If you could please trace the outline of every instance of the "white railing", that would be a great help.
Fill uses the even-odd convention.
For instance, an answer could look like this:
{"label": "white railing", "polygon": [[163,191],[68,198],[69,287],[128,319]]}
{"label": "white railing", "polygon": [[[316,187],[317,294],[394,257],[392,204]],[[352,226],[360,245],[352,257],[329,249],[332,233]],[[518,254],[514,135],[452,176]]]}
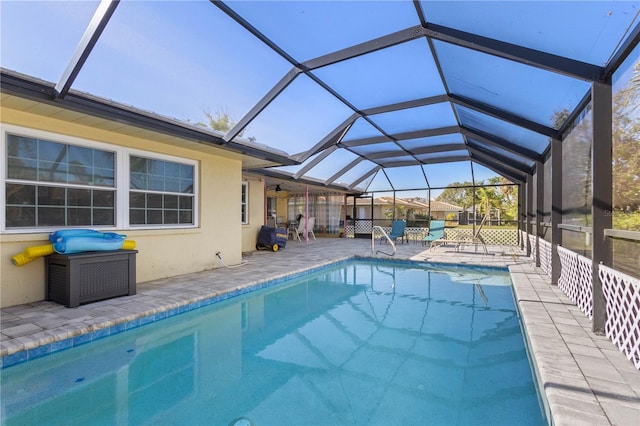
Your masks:
{"label": "white railing", "polygon": [[[518,231],[514,228],[508,229],[482,229],[479,234],[487,244],[498,245],[518,245]],[[351,224],[345,226],[345,233],[347,238],[352,238],[357,234],[369,234],[372,230],[371,220],[361,220],[356,222],[355,226]],[[445,228],[445,237],[452,240],[468,239],[472,239],[473,235],[473,228]],[[428,234],[428,227],[406,227],[405,231],[407,235],[424,236]],[[390,233],[391,226],[382,226],[386,233]]]}
{"label": "white railing", "polygon": [[528,237],[528,241],[531,249],[530,254],[530,258],[535,260],[537,256],[537,254],[536,237],[534,235],[530,234],[526,234]]}
{"label": "white railing", "polygon": [[532,234],[528,234],[521,230],[520,233],[520,237],[526,244],[527,240],[531,248],[530,258],[535,260],[539,250],[540,262],[540,268],[551,278],[552,248],[552,244],[542,238],[538,238]]}
{"label": "white railing", "polygon": [[[513,228],[502,229],[500,228],[486,228],[479,231],[479,235],[484,240],[486,244],[495,245],[518,245],[518,236],[517,229]],[[474,233],[474,228],[445,228],[445,238],[452,240],[463,240],[467,239],[469,240],[473,239]]]}
{"label": "white railing", "polygon": [[[394,256],[396,252],[396,247],[394,242],[390,238],[383,228],[384,227],[378,226],[373,226],[371,233],[371,249],[372,255],[376,255],[378,252],[385,254],[389,256]],[[375,240],[377,237],[377,230],[391,245],[393,249],[393,253],[388,253],[381,250],[375,251]]]}
{"label": "white railing", "polygon": [[[603,265],[599,265],[598,271],[606,304],[606,314],[605,333],[615,346],[640,370],[640,280]],[[563,292],[589,319],[593,320],[593,301],[592,260],[586,257],[557,245],[557,252],[560,259],[561,268],[558,286]],[[541,268],[550,276],[552,248],[551,244],[540,238],[539,243]],[[522,237],[530,242],[532,249],[532,256],[535,260],[535,237],[522,232]]]}
{"label": "white railing", "polygon": [[539,238],[540,263],[541,268],[547,275],[547,276],[551,277],[552,248],[552,244],[542,238]]}
{"label": "white railing", "polygon": [[632,363],[640,370],[640,280],[634,278],[603,265],[599,265],[599,276],[606,301],[607,318],[605,325],[605,334]]}
{"label": "white railing", "polygon": [[560,276],[558,282],[558,286],[578,307],[591,320],[593,316],[593,295],[592,272],[592,260],[559,246],[557,246],[558,254],[560,259],[561,267]]}

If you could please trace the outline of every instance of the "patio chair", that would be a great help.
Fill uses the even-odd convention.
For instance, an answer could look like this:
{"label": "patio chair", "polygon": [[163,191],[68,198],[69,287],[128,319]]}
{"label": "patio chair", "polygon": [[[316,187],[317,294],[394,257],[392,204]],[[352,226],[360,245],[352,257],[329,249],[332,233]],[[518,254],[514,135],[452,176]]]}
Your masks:
{"label": "patio chair", "polygon": [[488,218],[488,215],[485,215],[482,220],[480,225],[470,240],[462,240],[457,243],[456,250],[459,250],[463,245],[468,244],[481,244],[483,248],[484,253],[488,255],[488,251],[485,240],[483,238],[480,233]]}
{"label": "patio chair", "polygon": [[[390,233],[388,236],[391,241],[396,242],[399,237],[402,243],[404,238],[405,232],[406,222],[403,220],[394,220],[392,224],[392,228]],[[382,236],[381,241],[383,241],[386,239]]]}
{"label": "patio chair", "polygon": [[427,236],[421,241],[424,246],[428,241],[429,245],[429,249],[431,249],[437,241],[443,240],[445,237],[445,221],[436,220],[432,220],[430,223],[429,232]]}
{"label": "patio chair", "polygon": [[485,254],[488,254],[488,251],[485,240],[483,238],[480,234],[485,222],[484,218],[479,227],[477,228],[475,233],[471,237],[453,238],[446,238],[444,237],[438,240],[432,242],[430,248],[431,248],[438,243],[442,245],[451,244],[455,244],[455,250],[459,251],[462,246],[467,245],[474,244],[478,244],[482,245],[483,250]]}
{"label": "patio chair", "polygon": [[298,227],[295,233],[298,241],[302,241],[301,236],[302,234],[306,238],[310,235],[315,241],[316,239],[313,229],[315,225],[315,217],[310,217],[308,220],[308,232],[307,229],[307,220],[305,217],[301,217],[299,223]]}

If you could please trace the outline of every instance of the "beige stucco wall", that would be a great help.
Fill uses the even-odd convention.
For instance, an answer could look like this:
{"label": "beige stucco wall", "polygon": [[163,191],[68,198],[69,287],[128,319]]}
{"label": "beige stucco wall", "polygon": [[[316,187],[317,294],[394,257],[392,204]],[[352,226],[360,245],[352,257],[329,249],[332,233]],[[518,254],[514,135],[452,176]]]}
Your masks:
{"label": "beige stucco wall", "polygon": [[[240,157],[226,154],[222,156],[200,149],[199,151],[85,126],[10,109],[3,107],[1,113],[2,123],[14,125],[106,143],[189,159],[198,161],[199,176],[199,227],[187,229],[133,230],[116,229],[115,232],[124,233],[137,244],[137,282],[141,282],[214,268],[223,266],[214,255],[219,250],[226,265],[240,264],[244,242],[244,231],[241,221],[241,199],[242,165]],[[23,251],[30,246],[48,243],[46,233],[11,233],[0,234],[0,306],[4,307],[43,300],[45,296],[44,262],[42,258],[20,267],[12,264],[11,257]],[[258,224],[257,213],[252,213],[252,223]],[[251,206],[260,206],[264,203],[251,201]]]}
{"label": "beige stucco wall", "polygon": [[281,191],[283,192],[276,193],[277,201],[276,206],[277,212],[277,216],[282,218],[283,222],[285,223],[295,218],[288,218],[288,203],[289,193],[285,191]]}
{"label": "beige stucco wall", "polygon": [[244,178],[244,181],[248,183],[248,223],[242,226],[242,252],[250,252],[256,250],[257,237],[261,226],[264,225],[265,208],[264,183],[263,179],[251,178]]}
{"label": "beige stucco wall", "polygon": [[283,220],[278,224],[286,224],[290,220],[295,218],[288,218],[288,200],[290,195],[289,191],[280,191],[276,192],[275,190],[271,189],[267,191],[267,198],[276,198],[276,210],[277,218],[281,218]]}

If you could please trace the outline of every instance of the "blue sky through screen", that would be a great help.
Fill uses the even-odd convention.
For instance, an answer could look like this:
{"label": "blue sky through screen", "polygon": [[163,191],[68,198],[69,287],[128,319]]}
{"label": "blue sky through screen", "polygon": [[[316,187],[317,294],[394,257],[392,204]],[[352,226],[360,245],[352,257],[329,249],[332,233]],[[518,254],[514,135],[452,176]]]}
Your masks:
{"label": "blue sky through screen", "polygon": [[[227,113],[236,121],[242,119],[294,66],[208,1],[144,1],[122,0],[74,84],[73,89],[191,123],[203,121],[206,113]],[[314,75],[331,86],[358,110],[450,93],[478,100],[549,126],[557,107],[573,109],[588,89],[589,83],[438,41],[431,46],[421,37],[407,42],[314,70]],[[442,2],[422,1],[427,21],[601,65],[605,63],[637,12],[637,2]],[[420,25],[413,1],[281,1],[232,1],[226,4],[301,63],[369,40]],[[57,83],[99,2],[95,1],[4,1],[0,2],[1,67]],[[356,111],[301,73],[250,123],[243,136],[292,154],[306,152]],[[445,102],[370,115],[375,126],[359,117],[343,141],[459,125],[457,120],[466,121],[469,127],[505,138],[540,153],[546,149],[548,138],[469,109]],[[384,150],[390,157],[363,161],[335,181],[350,183],[378,165],[427,158],[432,154],[407,155],[401,148],[412,150],[431,145],[465,143],[458,132],[453,134],[386,142],[337,151],[307,173],[310,178],[327,179],[362,154]],[[471,180],[470,161],[457,161],[440,164],[427,164],[424,169],[433,188]],[[391,168],[388,175],[397,190],[416,187],[415,168]],[[479,165],[474,170],[476,180],[485,180],[497,174]],[[357,186],[385,186],[380,172]],[[438,62],[447,78],[444,84],[430,52],[432,48],[441,55]],[[465,154],[458,145],[431,157]],[[305,165],[283,169],[294,172]]]}

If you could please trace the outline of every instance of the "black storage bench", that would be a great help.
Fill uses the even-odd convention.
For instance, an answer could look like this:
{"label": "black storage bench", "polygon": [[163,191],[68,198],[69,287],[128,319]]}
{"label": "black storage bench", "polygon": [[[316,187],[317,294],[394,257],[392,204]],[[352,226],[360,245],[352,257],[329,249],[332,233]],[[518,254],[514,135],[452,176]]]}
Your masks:
{"label": "black storage bench", "polygon": [[136,258],[137,250],[116,250],[109,251],[86,252],[66,255],[54,254],[46,256],[46,299],[52,301],[63,304],[68,307],[76,307],[80,305],[97,301],[121,296],[132,295],[136,294]]}

